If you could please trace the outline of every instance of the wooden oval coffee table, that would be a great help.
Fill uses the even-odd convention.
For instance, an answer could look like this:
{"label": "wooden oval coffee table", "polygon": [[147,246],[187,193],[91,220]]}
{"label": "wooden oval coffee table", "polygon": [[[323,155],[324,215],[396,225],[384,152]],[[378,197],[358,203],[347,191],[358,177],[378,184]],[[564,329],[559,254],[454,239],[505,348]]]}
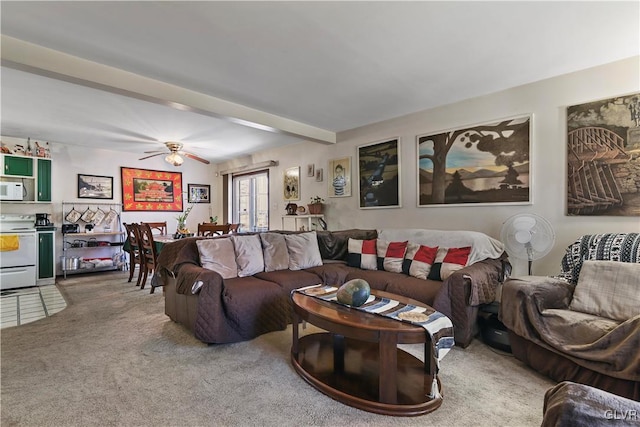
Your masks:
{"label": "wooden oval coffee table", "polygon": [[[432,362],[432,349],[430,339],[424,328],[366,312],[292,291],[291,297],[294,311],[293,338],[291,358],[294,369],[311,385],[325,394],[345,404],[364,410],[385,415],[404,416],[416,416],[434,411],[442,404],[442,398],[430,398],[431,387],[435,372]],[[424,343],[424,362],[399,348],[396,344],[411,344]],[[391,298],[404,303],[425,306],[418,301],[381,291],[373,291],[376,296]],[[299,323],[303,320],[326,331],[299,336]]]}

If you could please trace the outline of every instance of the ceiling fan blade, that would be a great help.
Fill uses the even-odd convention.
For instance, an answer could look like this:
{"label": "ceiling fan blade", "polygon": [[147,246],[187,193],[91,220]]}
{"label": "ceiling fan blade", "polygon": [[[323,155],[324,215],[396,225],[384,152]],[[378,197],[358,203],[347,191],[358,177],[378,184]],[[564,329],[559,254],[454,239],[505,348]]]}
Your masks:
{"label": "ceiling fan blade", "polygon": [[140,158],[139,160],[142,160],[157,156],[162,155],[168,154],[170,153],[161,152],[160,153],[154,154]]}
{"label": "ceiling fan blade", "polygon": [[210,164],[211,163],[207,160],[193,154],[187,152],[181,151],[179,154],[191,159],[199,161],[206,164]]}
{"label": "ceiling fan blade", "polygon": [[152,151],[144,151],[144,153],[149,153],[147,154],[156,153],[163,153],[166,151],[162,150],[154,150]]}

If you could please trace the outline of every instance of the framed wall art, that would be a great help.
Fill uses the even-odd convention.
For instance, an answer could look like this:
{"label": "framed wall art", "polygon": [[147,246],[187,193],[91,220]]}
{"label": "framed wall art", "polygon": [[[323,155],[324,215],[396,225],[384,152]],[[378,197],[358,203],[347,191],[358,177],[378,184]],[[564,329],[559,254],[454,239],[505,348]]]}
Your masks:
{"label": "framed wall art", "polygon": [[113,177],[107,176],[98,176],[94,175],[78,174],[77,185],[77,192],[78,198],[101,199],[113,199]]}
{"label": "framed wall art", "polygon": [[315,175],[317,183],[318,182],[322,182],[323,180],[323,169],[321,168],[317,168],[316,171]]}
{"label": "framed wall art", "polygon": [[640,152],[640,92],[567,107],[567,141],[568,145],[567,190],[567,215],[582,215],[640,216],[640,157],[631,153]]}
{"label": "framed wall art", "polygon": [[188,203],[210,203],[210,185],[198,184],[188,184],[188,188],[187,192],[188,196]]}
{"label": "framed wall art", "polygon": [[284,200],[289,201],[295,201],[300,200],[300,167],[292,167],[285,170],[284,176],[283,187],[283,192]]}
{"label": "framed wall art", "polygon": [[531,114],[430,134],[417,136],[417,171],[418,207],[506,204],[531,204],[530,158],[531,140]]}
{"label": "framed wall art", "polygon": [[328,193],[329,197],[351,197],[351,156],[329,160],[328,165]]}
{"label": "framed wall art", "polygon": [[359,189],[359,203],[361,209],[376,208],[385,208],[400,207],[400,166],[399,162],[400,154],[399,137],[388,140],[364,145],[357,147],[357,154]]}
{"label": "framed wall art", "polygon": [[314,177],[315,175],[315,164],[308,164],[307,167],[307,176],[310,177]]}
{"label": "framed wall art", "polygon": [[182,189],[182,174],[179,172],[171,172],[121,167],[121,172],[123,207],[123,211],[161,211],[182,212],[183,208]]}

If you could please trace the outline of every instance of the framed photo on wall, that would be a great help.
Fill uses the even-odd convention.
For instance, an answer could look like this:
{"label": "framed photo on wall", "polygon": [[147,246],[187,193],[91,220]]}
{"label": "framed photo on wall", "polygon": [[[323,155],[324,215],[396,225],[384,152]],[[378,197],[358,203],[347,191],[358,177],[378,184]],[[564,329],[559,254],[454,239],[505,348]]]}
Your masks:
{"label": "framed photo on wall", "polygon": [[188,203],[210,203],[210,185],[198,184],[188,184]]}
{"label": "framed photo on wall", "polygon": [[322,182],[323,180],[323,168],[318,168],[317,167],[315,177],[316,175],[316,181],[318,182]]}
{"label": "framed photo on wall", "polygon": [[357,149],[358,159],[359,201],[360,209],[401,207],[400,182],[400,149],[399,138],[382,141],[360,146]]}
{"label": "framed photo on wall", "polygon": [[640,216],[640,158],[633,154],[640,152],[640,92],[567,107],[567,141],[568,145],[567,160],[567,216],[597,216],[601,215],[614,216]]}
{"label": "framed photo on wall", "polygon": [[283,184],[283,194],[284,200],[289,201],[295,201],[300,200],[300,166],[296,167],[292,167],[285,170]]}
{"label": "framed photo on wall", "polygon": [[531,115],[525,115],[424,135],[417,135],[417,178],[418,206],[423,207],[504,204],[531,204],[531,175],[530,160],[531,138]]}
{"label": "framed photo on wall", "polygon": [[310,177],[314,177],[315,175],[315,164],[308,164],[307,167],[307,176]]}
{"label": "framed photo on wall", "polygon": [[329,160],[328,165],[328,193],[329,197],[351,197],[351,157],[342,157]]}
{"label": "framed photo on wall", "polygon": [[77,192],[78,198],[103,199],[113,199],[113,177],[107,176],[98,176],[94,175],[78,174],[77,185]]}
{"label": "framed photo on wall", "polygon": [[121,167],[121,174],[123,205],[123,211],[161,211],[182,212],[183,208],[182,187],[182,174],[179,172],[172,172],[151,170]]}

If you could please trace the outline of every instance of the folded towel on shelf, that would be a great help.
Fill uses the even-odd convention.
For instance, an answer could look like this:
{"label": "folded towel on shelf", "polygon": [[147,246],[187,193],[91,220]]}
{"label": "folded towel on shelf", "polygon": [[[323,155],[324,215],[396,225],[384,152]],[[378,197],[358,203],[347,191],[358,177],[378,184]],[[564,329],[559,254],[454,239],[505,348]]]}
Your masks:
{"label": "folded towel on shelf", "polygon": [[19,235],[0,235],[0,252],[9,251],[14,251],[19,249]]}

